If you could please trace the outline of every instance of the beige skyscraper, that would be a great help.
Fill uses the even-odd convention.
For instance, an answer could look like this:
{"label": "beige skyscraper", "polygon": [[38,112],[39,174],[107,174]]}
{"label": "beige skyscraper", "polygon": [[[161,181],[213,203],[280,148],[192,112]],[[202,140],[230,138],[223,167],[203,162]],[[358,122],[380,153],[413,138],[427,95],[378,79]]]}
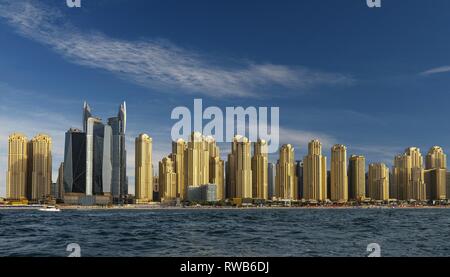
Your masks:
{"label": "beige skyscraper", "polygon": [[258,141],[254,143],[254,154],[252,158],[252,167],[251,165],[252,173],[252,192],[253,198],[262,199],[269,199],[268,192],[268,150],[267,141],[259,139]]}
{"label": "beige skyscraper", "polygon": [[419,148],[415,147],[411,147],[406,149],[404,154],[396,156],[394,160],[393,175],[393,187],[391,191],[393,195],[390,196],[401,200],[413,200],[422,201],[426,200],[426,185],[424,181],[424,174],[423,159]]}
{"label": "beige skyscraper", "polygon": [[220,156],[220,150],[214,138],[210,136],[204,136],[198,132],[193,132],[190,137],[190,141],[186,143],[183,139],[179,139],[175,142],[172,142],[172,153],[168,156],[173,162],[174,171],[177,176],[176,184],[177,190],[177,196],[182,200],[186,200],[189,187],[198,187],[207,184],[213,184],[217,185],[217,199],[224,199],[224,163]]}
{"label": "beige skyscraper", "polygon": [[209,160],[208,143],[204,139],[201,133],[197,132],[193,132],[191,136],[191,140],[188,142],[187,147],[185,154],[186,163],[185,166],[185,181],[186,187],[192,186],[197,187],[209,183]]}
{"label": "beige skyscraper", "polygon": [[431,147],[426,157],[426,169],[441,168],[447,168],[447,156],[444,152],[442,148],[439,146],[435,146]]}
{"label": "beige skyscraper", "polygon": [[309,200],[325,201],[327,198],[327,174],[326,157],[322,155],[322,145],[319,140],[314,140],[309,143],[308,148],[308,155],[304,157],[303,164],[303,183],[304,199]]}
{"label": "beige skyscraper", "polygon": [[172,200],[176,199],[177,195],[177,175],[174,171],[173,162],[169,157],[165,157],[159,163],[159,188],[161,201],[168,200]]}
{"label": "beige skyscraper", "polygon": [[432,200],[442,200],[447,199],[446,182],[447,163],[447,159],[446,155],[441,147],[437,146],[430,147],[430,149],[426,157],[426,168],[424,172],[425,176],[425,180],[427,192],[427,199]]}
{"label": "beige skyscraper", "polygon": [[280,149],[279,159],[276,168],[276,179],[275,194],[278,199],[291,200],[296,200],[298,194],[297,185],[298,185],[296,173],[295,152],[294,147],[288,143],[287,145],[283,145]]}
{"label": "beige skyscraper", "polygon": [[252,182],[251,159],[251,144],[247,137],[242,136],[238,135],[233,138],[231,153],[228,155],[227,172],[227,185],[228,193],[229,197],[234,198],[252,198]]}
{"label": "beige skyscraper", "polygon": [[9,136],[8,143],[8,168],[6,178],[6,197],[9,199],[13,199],[18,200],[27,198],[28,164],[28,143],[27,138],[25,135],[18,133],[14,133]]}
{"label": "beige skyscraper", "polygon": [[220,157],[220,150],[216,143],[215,139],[211,137],[206,137],[205,139],[207,143],[208,147],[209,159],[209,183],[217,185],[216,191],[218,200],[222,200],[225,198],[224,175],[224,161]]}
{"label": "beige skyscraper", "polygon": [[334,145],[331,150],[331,200],[340,203],[344,203],[348,201],[348,188],[347,165],[347,153],[345,145]]}
{"label": "beige skyscraper", "polygon": [[31,196],[32,200],[40,200],[45,198],[51,195],[52,173],[52,139],[47,135],[43,134],[39,134],[32,139],[30,148],[32,152],[31,153],[31,170],[31,185],[32,191]]}
{"label": "beige skyscraper", "polygon": [[366,194],[366,178],[365,157],[363,156],[351,155],[349,162],[348,176],[349,188],[349,199],[359,201],[364,199]]}
{"label": "beige skyscraper", "polygon": [[[186,173],[185,169],[185,165],[186,161],[185,158],[185,154],[187,147],[186,143],[183,139],[179,139],[175,142],[174,140],[172,143],[172,151],[171,158],[174,162],[174,168],[177,175],[177,196],[182,200],[187,199],[186,178],[185,173]],[[192,168],[194,167],[189,167]]]}
{"label": "beige skyscraper", "polygon": [[151,202],[153,199],[153,187],[152,152],[152,139],[149,135],[145,134],[140,134],[135,140],[135,195],[137,203],[142,203]]}
{"label": "beige skyscraper", "polygon": [[385,201],[389,200],[389,170],[387,166],[381,163],[369,164],[368,189],[369,189],[368,194],[369,198],[376,200],[380,200]]}

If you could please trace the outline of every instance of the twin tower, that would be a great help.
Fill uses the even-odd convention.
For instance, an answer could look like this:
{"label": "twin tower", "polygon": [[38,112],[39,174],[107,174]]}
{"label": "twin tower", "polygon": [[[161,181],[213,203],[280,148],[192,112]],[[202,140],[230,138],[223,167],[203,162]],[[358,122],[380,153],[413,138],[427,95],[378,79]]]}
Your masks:
{"label": "twin tower", "polygon": [[126,103],[120,104],[118,116],[109,118],[105,125],[100,118],[93,116],[89,105],[85,101],[83,109],[83,130],[71,128],[66,134],[65,141],[63,176],[64,190],[66,194],[77,194],[88,197],[93,196],[110,196],[113,203],[122,203],[128,194],[128,182],[126,170],[126,152],[125,143],[126,121]]}
{"label": "twin tower", "polygon": [[39,134],[29,141],[25,135],[20,133],[14,133],[9,136],[8,143],[8,168],[6,176],[6,195],[8,199],[37,202],[46,198],[51,195],[52,173],[52,139],[47,134]]}

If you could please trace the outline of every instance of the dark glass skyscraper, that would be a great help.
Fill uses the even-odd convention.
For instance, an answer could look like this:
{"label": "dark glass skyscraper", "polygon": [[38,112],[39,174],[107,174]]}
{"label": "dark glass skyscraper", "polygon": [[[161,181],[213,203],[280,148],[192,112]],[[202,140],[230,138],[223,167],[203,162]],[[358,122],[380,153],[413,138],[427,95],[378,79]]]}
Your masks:
{"label": "dark glass skyscraper", "polygon": [[121,202],[128,193],[128,185],[126,173],[126,150],[125,146],[126,118],[126,104],[125,102],[119,106],[119,112],[117,117],[109,118],[108,121],[108,125],[111,126],[112,132],[112,152],[111,156],[112,164],[112,169],[111,192],[115,202]]}
{"label": "dark glass skyscraper", "polygon": [[69,193],[84,193],[88,196],[97,195],[112,195],[114,202],[119,203],[126,198],[128,191],[128,185],[126,175],[126,160],[125,139],[126,117],[126,107],[124,102],[120,107],[118,116],[108,120],[108,124],[104,124],[101,119],[93,116],[89,105],[85,102],[83,108],[83,131],[75,129],[70,129],[66,134],[66,142],[64,168],[64,181],[65,191]]}
{"label": "dark glass skyscraper", "polygon": [[80,130],[76,129],[71,129],[66,133],[65,140],[64,165],[63,175],[64,191],[68,193],[86,193],[86,134]]}
{"label": "dark glass skyscraper", "polygon": [[102,123],[100,120],[95,119],[88,123],[89,127],[92,123],[92,129],[88,127],[88,139],[92,136],[92,172],[92,195],[99,195],[110,192],[111,188],[111,177],[112,173],[111,158],[111,127]]}

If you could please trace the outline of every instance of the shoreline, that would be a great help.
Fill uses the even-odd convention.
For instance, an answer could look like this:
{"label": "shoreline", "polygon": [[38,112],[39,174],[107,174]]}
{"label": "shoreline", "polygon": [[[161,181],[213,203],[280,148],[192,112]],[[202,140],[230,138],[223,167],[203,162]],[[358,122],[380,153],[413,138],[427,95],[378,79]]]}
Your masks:
{"label": "shoreline", "polygon": [[[198,207],[193,207],[159,206],[160,205],[151,206],[145,205],[141,206],[138,205],[134,206],[115,206],[111,207],[91,206],[57,206],[62,211],[69,211],[73,210],[80,211],[106,210],[115,211],[142,211],[181,210],[205,210],[203,211],[212,210],[216,211],[219,210],[289,210],[346,210],[387,209],[395,210],[399,209],[403,210],[408,209],[445,209],[450,208],[450,206],[374,206],[313,206],[291,207],[210,207],[206,206]],[[40,206],[0,206],[0,211],[7,210],[26,210],[28,211],[33,210],[37,211],[43,207]]]}

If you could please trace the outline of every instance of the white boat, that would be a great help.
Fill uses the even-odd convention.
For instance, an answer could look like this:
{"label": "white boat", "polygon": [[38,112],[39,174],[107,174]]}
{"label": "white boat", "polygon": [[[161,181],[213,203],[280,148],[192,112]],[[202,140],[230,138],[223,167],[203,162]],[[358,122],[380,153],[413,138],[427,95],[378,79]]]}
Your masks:
{"label": "white boat", "polygon": [[54,206],[48,206],[40,209],[39,210],[39,211],[52,212],[58,212],[62,211]]}

